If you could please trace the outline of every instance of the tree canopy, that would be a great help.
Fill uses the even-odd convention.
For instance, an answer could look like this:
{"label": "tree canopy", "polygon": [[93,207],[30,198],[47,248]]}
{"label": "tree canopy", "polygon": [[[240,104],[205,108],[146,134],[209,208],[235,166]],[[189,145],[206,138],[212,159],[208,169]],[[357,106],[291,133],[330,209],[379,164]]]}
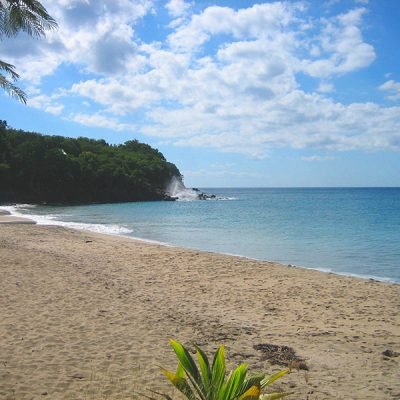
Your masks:
{"label": "tree canopy", "polygon": [[[57,24],[40,2],[36,0],[0,0],[0,39],[13,37],[22,31],[33,37],[38,38],[45,35],[46,31],[56,28]],[[17,72],[15,66],[4,61],[0,60],[0,87],[4,90],[11,96],[16,98],[26,104],[26,95],[15,83],[19,77]]]}
{"label": "tree canopy", "polygon": [[181,178],[181,174],[175,165],[167,161],[159,151],[146,144],[131,140],[119,145],[111,145],[102,140],[97,140],[81,137],[76,139],[59,136],[50,136],[8,128],[6,121],[0,121],[0,202],[47,203],[74,204],[136,201],[169,199],[165,189],[173,177]]}

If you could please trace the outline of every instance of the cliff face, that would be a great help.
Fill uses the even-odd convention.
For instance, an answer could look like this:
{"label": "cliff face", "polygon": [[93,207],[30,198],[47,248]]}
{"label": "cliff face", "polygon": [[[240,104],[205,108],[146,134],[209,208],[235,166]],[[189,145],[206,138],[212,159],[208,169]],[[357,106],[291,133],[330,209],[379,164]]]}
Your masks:
{"label": "cliff face", "polygon": [[96,140],[85,138],[72,139],[64,137],[43,135],[10,129],[3,120],[0,126],[0,202],[49,203],[72,204],[140,201],[171,200],[166,189],[172,178],[181,178],[180,170],[173,164],[168,162],[160,152],[147,145],[134,140],[115,146],[110,145],[103,140]]}

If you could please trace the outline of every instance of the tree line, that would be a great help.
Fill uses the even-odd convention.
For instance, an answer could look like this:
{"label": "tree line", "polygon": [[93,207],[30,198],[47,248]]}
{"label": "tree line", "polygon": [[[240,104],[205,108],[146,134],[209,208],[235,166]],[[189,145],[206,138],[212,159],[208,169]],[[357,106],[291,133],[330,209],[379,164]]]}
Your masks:
{"label": "tree line", "polygon": [[170,200],[165,188],[173,177],[183,179],[177,167],[166,160],[162,153],[146,144],[131,140],[119,145],[111,145],[102,140],[97,140],[81,137],[75,139],[61,136],[53,136],[13,129],[7,126],[6,121],[0,121],[0,202],[68,204],[79,204],[158,200]]}

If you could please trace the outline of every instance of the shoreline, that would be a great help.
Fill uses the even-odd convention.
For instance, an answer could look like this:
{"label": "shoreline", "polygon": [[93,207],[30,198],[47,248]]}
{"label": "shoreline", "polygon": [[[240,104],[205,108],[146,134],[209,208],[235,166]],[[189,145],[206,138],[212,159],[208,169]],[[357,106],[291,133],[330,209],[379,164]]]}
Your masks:
{"label": "shoreline", "polygon": [[255,346],[267,343],[279,346],[290,346],[306,361],[309,371],[295,370],[278,384],[277,389],[294,391],[297,395],[287,398],[315,400],[349,398],[358,400],[395,399],[400,396],[400,383],[398,379],[400,356],[386,357],[383,353],[388,350],[395,354],[400,352],[400,286],[281,265],[275,263],[194,250],[150,244],[119,236],[82,231],[56,226],[32,225],[2,225],[0,229],[0,305],[2,312],[0,343],[0,397],[7,399],[54,399],[143,398],[137,392],[149,394],[148,389],[176,395],[162,378],[158,366],[174,369],[177,365],[167,339],[173,338],[189,345],[194,342],[211,354],[219,344],[225,344],[230,367],[242,362],[248,363],[252,371],[272,372],[284,368],[269,363]]}
{"label": "shoreline", "polygon": [[[267,262],[278,264],[284,266],[322,272],[323,273],[352,278],[380,282],[393,285],[400,285],[400,281],[392,278],[369,275],[358,274],[334,271],[328,268],[323,268],[293,264],[285,264],[274,260],[260,259],[239,254],[219,252],[215,252],[199,248],[180,246],[172,243],[162,242],[155,240],[132,236],[127,233],[117,233],[104,231],[100,231],[93,229],[75,226],[76,224],[83,225],[88,225],[78,223],[52,220],[45,217],[41,219],[25,217],[26,214],[15,212],[15,206],[8,206],[0,205],[0,210],[6,210],[11,213],[11,216],[15,216],[17,218],[24,218],[28,220],[26,223],[30,220],[39,225],[58,226],[71,229],[76,229],[80,231],[89,232],[125,238],[155,245],[180,248],[189,250],[206,252],[247,259],[252,261]],[[92,224],[95,225],[103,226],[103,224]],[[1,222],[1,213],[0,215],[0,224]],[[10,207],[13,210],[9,211]]]}

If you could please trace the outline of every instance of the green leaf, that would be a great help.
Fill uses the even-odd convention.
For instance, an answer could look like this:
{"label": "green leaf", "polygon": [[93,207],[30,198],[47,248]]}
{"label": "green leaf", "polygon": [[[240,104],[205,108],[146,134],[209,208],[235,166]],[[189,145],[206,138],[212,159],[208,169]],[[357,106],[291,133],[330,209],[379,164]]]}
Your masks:
{"label": "green leaf", "polygon": [[206,393],[204,389],[200,374],[196,365],[193,359],[190,354],[184,346],[180,343],[171,339],[170,342],[179,360],[182,367],[186,373],[188,379],[191,383],[201,399],[206,400]]}
{"label": "green leaf", "polygon": [[178,342],[171,339],[170,342],[179,360],[186,372],[191,375],[191,376],[198,385],[201,385],[202,381],[201,380],[200,374],[196,365],[193,359],[190,354],[184,346]]}
{"label": "green leaf", "polygon": [[261,387],[261,383],[264,378],[265,378],[265,374],[261,373],[262,374],[253,375],[246,379],[245,378],[241,392],[244,393],[248,390],[253,386],[257,386]]}
{"label": "green leaf", "polygon": [[185,371],[181,363],[179,363],[177,368],[176,375],[180,377],[185,378]]}
{"label": "green leaf", "polygon": [[225,352],[224,347],[225,346],[221,345],[215,354],[212,366],[212,387],[213,391],[218,398],[218,394],[222,391],[223,383],[225,376],[226,367],[225,366]]}
{"label": "green leaf", "polygon": [[240,391],[243,385],[248,368],[247,364],[240,364],[230,375],[228,379],[224,385],[223,393],[220,399],[223,400],[230,400],[238,397],[241,393]]}
{"label": "green leaf", "polygon": [[180,391],[190,400],[195,400],[196,398],[195,394],[194,394],[192,389],[186,380],[186,379],[172,372],[162,368],[163,369],[161,369],[163,373],[172,384]]}
{"label": "green leaf", "polygon": [[264,378],[261,382],[261,388],[266,388],[264,387],[268,386],[281,377],[286,374],[290,372],[290,369],[286,369],[281,371],[280,371],[268,377]]}
{"label": "green leaf", "polygon": [[197,346],[195,346],[196,348],[196,353],[199,363],[200,369],[202,376],[203,386],[208,396],[211,390],[211,380],[212,378],[211,371],[208,359],[205,353]]}

